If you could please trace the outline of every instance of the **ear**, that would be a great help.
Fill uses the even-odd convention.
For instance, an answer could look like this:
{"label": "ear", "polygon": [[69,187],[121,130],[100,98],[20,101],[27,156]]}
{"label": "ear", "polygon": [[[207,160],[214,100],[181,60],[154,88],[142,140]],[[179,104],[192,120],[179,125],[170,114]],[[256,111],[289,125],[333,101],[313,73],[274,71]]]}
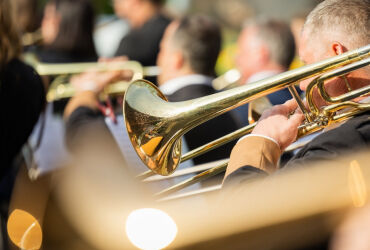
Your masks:
{"label": "ear", "polygon": [[183,53],[180,51],[176,51],[175,53],[174,51],[173,60],[173,65],[175,69],[181,69],[183,68],[185,63],[185,59]]}
{"label": "ear", "polygon": [[257,52],[259,56],[259,59],[264,62],[269,62],[270,60],[270,53],[268,48],[266,47],[268,46],[263,45],[258,48],[258,52]]}
{"label": "ear", "polygon": [[332,56],[339,55],[344,53],[349,50],[345,47],[345,46],[338,42],[333,42],[330,46],[330,53]]}

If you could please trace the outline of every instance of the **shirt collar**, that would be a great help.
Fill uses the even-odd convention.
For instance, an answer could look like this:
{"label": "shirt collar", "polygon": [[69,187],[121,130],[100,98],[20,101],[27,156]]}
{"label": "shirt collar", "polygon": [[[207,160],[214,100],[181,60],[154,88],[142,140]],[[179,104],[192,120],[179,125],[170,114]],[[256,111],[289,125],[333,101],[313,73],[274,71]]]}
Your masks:
{"label": "shirt collar", "polygon": [[208,76],[197,74],[193,74],[191,75],[183,76],[175,78],[165,82],[164,84],[159,87],[159,88],[164,95],[171,95],[180,89],[190,85],[202,84],[211,86],[213,78]]}

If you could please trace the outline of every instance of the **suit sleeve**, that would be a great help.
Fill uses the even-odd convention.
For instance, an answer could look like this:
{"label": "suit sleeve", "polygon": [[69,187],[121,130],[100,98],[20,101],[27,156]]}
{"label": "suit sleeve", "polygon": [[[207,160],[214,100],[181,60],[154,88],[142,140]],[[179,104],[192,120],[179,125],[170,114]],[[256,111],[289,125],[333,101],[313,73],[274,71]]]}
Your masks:
{"label": "suit sleeve", "polygon": [[92,109],[88,107],[82,106],[74,110],[71,114],[66,122],[66,143],[67,147],[70,152],[74,153],[87,145],[95,144],[92,142],[101,143],[98,141],[107,137],[111,137],[104,121],[104,118],[100,111]]}
{"label": "suit sleeve", "polygon": [[250,136],[241,140],[237,143],[233,149],[231,154],[229,163],[225,174],[224,183],[229,182],[233,179],[238,178],[238,182],[240,182],[240,178],[245,178],[249,179],[252,176],[260,175],[261,174],[266,175],[274,172],[277,168],[277,163],[279,159],[281,153],[280,149],[276,143],[270,140],[263,137],[255,136]]}
{"label": "suit sleeve", "polygon": [[335,129],[330,130],[318,136],[305,146],[288,162],[284,168],[292,168],[303,167],[311,165],[316,162],[323,162],[332,161],[351,153],[370,148],[370,121],[369,112],[364,115],[353,118]]}

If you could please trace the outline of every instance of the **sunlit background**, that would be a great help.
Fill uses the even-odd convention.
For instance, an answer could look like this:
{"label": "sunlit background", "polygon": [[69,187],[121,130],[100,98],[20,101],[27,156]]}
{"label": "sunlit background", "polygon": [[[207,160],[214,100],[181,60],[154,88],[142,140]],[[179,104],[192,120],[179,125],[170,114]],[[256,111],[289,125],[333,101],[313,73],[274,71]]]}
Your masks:
{"label": "sunlit background", "polygon": [[[302,0],[298,1],[286,0],[205,0],[198,1],[192,0],[167,0],[165,6],[165,11],[171,16],[176,17],[188,14],[200,13],[210,15],[220,23],[223,29],[223,48],[217,66],[217,73],[222,74],[234,66],[234,59],[236,51],[236,40],[243,23],[249,18],[262,16],[275,18],[284,20],[288,22],[295,18],[304,18],[310,11],[321,0]],[[118,45],[121,38],[127,33],[129,29],[127,24],[124,20],[115,18],[111,1],[106,0],[93,0],[94,5],[98,16],[96,21],[97,25],[95,31],[94,38],[97,51],[100,56],[108,57],[113,55]],[[47,1],[45,0],[40,0],[39,13],[41,19],[42,8]]]}

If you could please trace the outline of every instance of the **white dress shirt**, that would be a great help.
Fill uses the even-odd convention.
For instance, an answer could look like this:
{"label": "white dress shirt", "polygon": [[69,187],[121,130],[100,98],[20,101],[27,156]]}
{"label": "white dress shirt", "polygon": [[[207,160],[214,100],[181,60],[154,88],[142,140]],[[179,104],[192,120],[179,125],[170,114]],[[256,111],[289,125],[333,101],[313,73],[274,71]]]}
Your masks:
{"label": "white dress shirt", "polygon": [[178,90],[187,86],[199,84],[203,84],[211,86],[213,78],[208,76],[197,74],[193,74],[191,75],[183,76],[172,79],[166,82],[162,85],[159,88],[164,95],[171,95],[177,91]]}

